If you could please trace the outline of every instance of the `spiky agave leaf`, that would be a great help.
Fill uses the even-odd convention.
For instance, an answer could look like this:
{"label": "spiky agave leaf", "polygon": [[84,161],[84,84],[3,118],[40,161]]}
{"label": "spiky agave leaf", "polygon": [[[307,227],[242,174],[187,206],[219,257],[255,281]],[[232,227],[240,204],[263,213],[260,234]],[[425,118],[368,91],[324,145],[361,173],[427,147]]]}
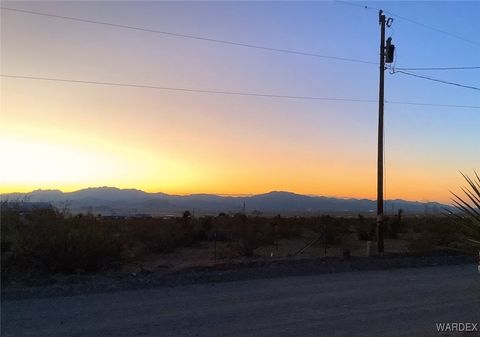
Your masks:
{"label": "spiky agave leaf", "polygon": [[460,172],[464,178],[468,185],[460,188],[465,196],[460,196],[453,192],[451,192],[453,196],[452,201],[452,206],[459,212],[455,213],[450,213],[456,221],[464,226],[468,227],[469,236],[472,236],[467,240],[474,245],[480,248],[480,178],[476,171],[474,171],[474,177],[472,178],[465,174]]}
{"label": "spiky agave leaf", "polygon": [[475,225],[480,226],[480,178],[476,171],[473,172],[475,176],[473,179],[461,172],[460,172],[468,184],[468,186],[461,188],[467,198],[463,197],[463,198],[456,194],[452,192],[454,197],[452,200],[456,209],[460,211],[460,213],[469,218],[473,221]]}

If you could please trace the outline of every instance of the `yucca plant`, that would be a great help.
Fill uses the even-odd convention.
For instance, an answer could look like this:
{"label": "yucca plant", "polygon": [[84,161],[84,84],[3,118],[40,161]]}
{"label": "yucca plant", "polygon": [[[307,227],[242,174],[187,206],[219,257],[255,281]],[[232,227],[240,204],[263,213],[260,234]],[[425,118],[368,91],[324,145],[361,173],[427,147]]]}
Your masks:
{"label": "yucca plant", "polygon": [[480,177],[475,170],[473,179],[460,171],[468,185],[460,188],[465,194],[461,196],[451,191],[453,197],[452,199],[453,205],[457,212],[451,212],[451,215],[454,216],[457,221],[468,228],[471,237],[469,241],[477,246],[480,246]]}

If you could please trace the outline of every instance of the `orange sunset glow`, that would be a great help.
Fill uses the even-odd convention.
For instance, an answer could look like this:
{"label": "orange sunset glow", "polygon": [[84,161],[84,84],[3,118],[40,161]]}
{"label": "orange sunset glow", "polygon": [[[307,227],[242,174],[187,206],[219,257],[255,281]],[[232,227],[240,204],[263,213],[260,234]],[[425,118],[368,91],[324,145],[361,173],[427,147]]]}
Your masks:
{"label": "orange sunset glow", "polygon": [[[159,36],[146,33],[51,19],[35,16],[25,25],[20,14],[6,11],[2,15],[2,73],[31,74],[41,76],[206,89],[336,97],[372,98],[374,102],[347,102],[281,99],[171,91],[141,88],[9,78],[2,77],[2,92],[0,136],[3,161],[0,182],[2,192],[26,192],[36,189],[57,189],[67,191],[96,186],[111,186],[177,194],[202,193],[233,194],[252,194],[281,190],[304,194],[375,199],[376,194],[377,108],[375,101],[378,88],[376,66],[345,63],[339,68],[335,60],[321,60],[218,45],[201,41]],[[385,131],[386,198],[448,202],[451,191],[462,183],[458,170],[469,172],[480,165],[478,147],[478,112],[471,109],[386,104]],[[316,44],[311,44],[308,20],[293,33],[284,26],[279,33],[276,21],[264,21],[254,16],[251,24],[265,30],[264,39],[245,28],[245,23],[234,19],[221,30],[225,34],[237,34],[239,39],[266,43],[281,44],[274,36],[284,36],[283,43],[299,49],[322,49],[327,54],[347,54],[344,46],[336,46],[325,32],[315,37]],[[418,90],[403,78],[387,78],[387,100],[478,103],[478,95],[433,84]],[[176,10],[183,15],[174,20],[168,17],[168,11],[157,11],[163,19],[142,16],[146,10],[125,2],[114,7],[115,14],[128,13],[132,24],[173,29],[192,31],[197,24],[207,35],[219,30],[207,21],[194,21],[180,4]],[[36,5],[32,3],[23,7],[65,14],[103,18],[108,5],[90,4],[76,9],[65,3]],[[377,42],[373,40],[363,45],[357,40],[353,46],[360,58],[377,60]],[[366,27],[362,34],[376,36],[378,26]],[[339,27],[338,35],[346,39],[353,29]],[[414,57],[402,50],[404,63]],[[403,50],[411,41],[403,41],[399,35]],[[316,24],[329,26],[328,19]],[[303,37],[292,41],[295,34]]]}

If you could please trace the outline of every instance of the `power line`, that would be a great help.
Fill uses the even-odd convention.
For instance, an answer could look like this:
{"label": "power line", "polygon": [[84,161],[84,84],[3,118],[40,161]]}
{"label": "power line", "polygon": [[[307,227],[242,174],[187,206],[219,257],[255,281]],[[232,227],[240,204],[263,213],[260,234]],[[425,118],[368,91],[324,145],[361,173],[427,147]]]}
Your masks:
{"label": "power line", "polygon": [[[44,77],[30,76],[16,75],[0,74],[0,77],[32,80],[36,80],[62,82],[101,85],[108,86],[131,87],[137,88],[184,92],[215,94],[259,97],[289,99],[308,100],[333,101],[358,102],[363,103],[377,103],[377,100],[367,99],[337,98],[310,96],[282,95],[278,94],[272,94],[249,92],[244,92],[212,90],[159,86],[138,84],[98,81],[82,80],[59,78]],[[480,109],[480,106],[463,105],[443,104],[395,101],[387,101],[384,103],[393,104],[427,106],[476,109]]]}
{"label": "power line", "polygon": [[1,77],[24,79],[66,82],[88,84],[104,85],[111,86],[130,87],[150,89],[154,89],[172,91],[192,92],[199,93],[216,94],[231,95],[248,96],[291,99],[314,100],[343,101],[372,103],[376,102],[375,100],[361,99],[338,98],[334,98],[310,96],[281,95],[279,94],[269,94],[249,92],[223,91],[186,88],[170,87],[136,84],[126,83],[110,82],[82,80],[42,77],[26,76],[1,74]]}
{"label": "power line", "polygon": [[[383,10],[383,12],[388,14],[394,17],[411,23],[422,27],[448,36],[476,46],[480,46],[480,43],[463,37],[454,33],[449,32],[432,26],[427,25],[421,22],[402,16],[396,14],[392,12],[387,10]],[[359,4],[348,1],[338,0],[334,0],[334,2],[339,2],[348,5],[357,7],[361,7],[365,9],[379,11],[380,9],[375,7],[364,5]]]}
{"label": "power line", "polygon": [[480,66],[467,66],[465,67],[435,67],[415,68],[411,68],[399,67],[395,67],[395,69],[401,70],[405,70],[424,71],[434,71],[453,70],[471,70],[480,69]]}
{"label": "power line", "polygon": [[332,0],[335,2],[341,3],[352,6],[359,7],[365,9],[374,9],[366,5],[363,5],[356,3],[348,1],[338,0]]}
{"label": "power line", "polygon": [[428,103],[414,102],[397,101],[385,100],[385,103],[390,104],[406,105],[423,106],[441,107],[462,108],[480,109],[480,106],[463,105],[445,104]]}
{"label": "power line", "polygon": [[450,32],[434,27],[425,24],[408,18],[403,16],[400,16],[394,13],[389,11],[384,12],[397,18],[417,25],[437,32],[451,37],[468,43],[476,46],[480,46],[480,43],[471,40]]}
{"label": "power line", "polygon": [[264,46],[231,41],[186,34],[175,33],[134,26],[106,22],[74,17],[51,14],[5,7],[0,7],[3,10],[13,11],[15,12],[56,18],[86,23],[101,25],[118,28],[127,29],[159,34],[176,37],[198,40],[222,44],[231,45],[275,52],[306,56],[329,59],[341,61],[359,63],[376,65],[378,63],[364,60],[327,55],[320,54],[287,49]]}
{"label": "power line", "polygon": [[437,82],[445,84],[452,85],[464,88],[476,90],[480,91],[480,88],[461,84],[453,82],[433,78],[404,71],[400,70],[392,69],[393,70],[392,74],[399,73],[419,78]]}
{"label": "power line", "polygon": [[[4,7],[0,7],[1,9],[23,13],[57,18],[82,22],[110,26],[120,28],[130,29],[173,36],[177,37],[188,38],[212,42],[265,50],[307,56],[331,59],[342,61],[353,62],[376,65],[376,63],[357,59],[339,57],[299,51],[286,49],[269,47],[216,39],[190,35],[161,31],[145,28],[123,25],[74,17],[62,16],[53,14],[24,10]],[[480,69],[480,66],[468,66],[464,67],[441,67],[419,68],[395,68],[401,70],[467,70]],[[367,8],[369,6],[365,6],[345,1],[335,0],[335,1],[359,7]],[[374,9],[373,6],[367,9]]]}

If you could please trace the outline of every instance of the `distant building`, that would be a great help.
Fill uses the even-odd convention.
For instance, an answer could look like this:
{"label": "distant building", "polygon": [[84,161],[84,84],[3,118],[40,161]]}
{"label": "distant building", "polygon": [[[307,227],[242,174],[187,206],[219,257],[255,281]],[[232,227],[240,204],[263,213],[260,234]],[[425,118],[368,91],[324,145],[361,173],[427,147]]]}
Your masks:
{"label": "distant building", "polygon": [[123,215],[102,215],[101,218],[105,220],[123,220],[127,219],[127,216]]}
{"label": "distant building", "polygon": [[148,219],[152,218],[152,215],[148,214],[140,213],[132,215],[129,217],[133,218]]}
{"label": "distant building", "polygon": [[124,215],[116,214],[114,215],[101,215],[101,218],[107,220],[123,220],[135,218],[136,219],[148,219],[153,218],[152,215],[148,214],[132,214]]}

